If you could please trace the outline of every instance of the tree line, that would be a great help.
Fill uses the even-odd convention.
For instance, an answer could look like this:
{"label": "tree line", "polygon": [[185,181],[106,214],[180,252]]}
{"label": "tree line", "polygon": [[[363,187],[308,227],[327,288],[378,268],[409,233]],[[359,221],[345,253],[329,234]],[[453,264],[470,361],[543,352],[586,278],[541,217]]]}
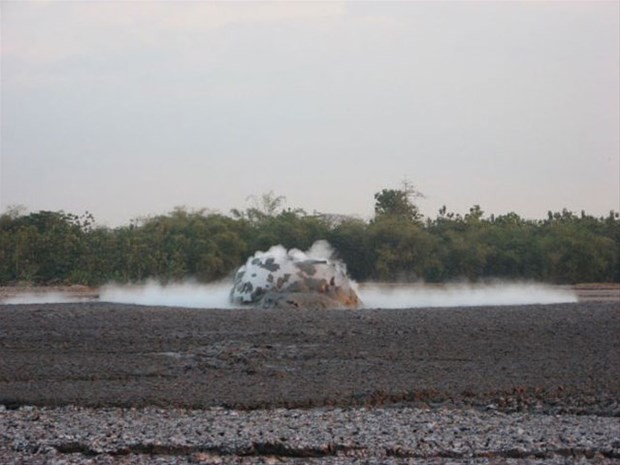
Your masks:
{"label": "tree line", "polygon": [[265,193],[250,209],[232,211],[230,215],[178,208],[166,214],[135,220],[128,225],[112,228],[97,226],[91,214],[77,215],[60,211],[41,211],[28,214],[12,209],[0,216],[0,285],[24,283],[40,285],[55,284],[75,284],[98,285],[110,282],[128,283],[156,279],[167,282],[191,278],[203,283],[226,278],[253,253],[281,243],[286,248],[308,249],[315,240],[327,239],[348,267],[351,276],[358,281],[411,281],[442,282],[463,279],[473,281],[488,279],[533,280],[555,283],[620,282],[620,217],[613,211],[606,217],[594,217],[583,212],[579,214],[566,210],[548,213],[547,218],[536,220],[523,219],[515,213],[488,216],[476,205],[464,215],[448,212],[444,206],[434,219],[422,217],[415,203],[416,192],[405,186],[401,189],[385,189],[375,195],[375,217],[370,221],[306,213],[300,210],[282,208],[283,198]]}

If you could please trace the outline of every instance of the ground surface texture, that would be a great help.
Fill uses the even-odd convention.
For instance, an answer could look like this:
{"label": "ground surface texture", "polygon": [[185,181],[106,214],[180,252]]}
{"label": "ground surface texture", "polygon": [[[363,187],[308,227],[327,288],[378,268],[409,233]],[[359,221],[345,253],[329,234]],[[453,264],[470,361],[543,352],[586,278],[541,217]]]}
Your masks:
{"label": "ground surface texture", "polygon": [[615,463],[620,461],[620,308],[617,301],[593,301],[542,306],[336,311],[230,310],[202,310],[91,303],[0,306],[0,463],[280,463]]}

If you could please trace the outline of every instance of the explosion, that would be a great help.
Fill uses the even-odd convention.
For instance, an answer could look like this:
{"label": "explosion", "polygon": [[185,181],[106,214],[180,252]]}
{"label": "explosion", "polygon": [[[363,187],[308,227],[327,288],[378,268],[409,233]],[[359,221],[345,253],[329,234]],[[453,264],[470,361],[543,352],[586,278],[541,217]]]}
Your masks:
{"label": "explosion", "polygon": [[233,287],[230,293],[230,301],[234,304],[246,304],[266,308],[316,308],[333,309],[344,308],[355,309],[361,307],[361,303],[352,283],[347,276],[346,265],[341,261],[333,259],[333,251],[327,241],[317,241],[306,253],[296,249],[287,250],[281,246],[273,246],[266,252],[257,252],[242,266],[236,271]]}

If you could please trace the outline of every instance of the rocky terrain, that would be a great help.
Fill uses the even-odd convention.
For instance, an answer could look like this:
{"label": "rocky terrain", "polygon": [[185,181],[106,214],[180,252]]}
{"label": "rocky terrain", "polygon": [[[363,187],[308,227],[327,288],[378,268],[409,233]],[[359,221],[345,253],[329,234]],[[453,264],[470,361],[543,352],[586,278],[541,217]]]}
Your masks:
{"label": "rocky terrain", "polygon": [[1,412],[3,421],[0,427],[0,455],[5,463],[68,463],[72,464],[143,463],[168,463],[173,464],[206,463],[246,464],[255,463],[318,463],[333,464],[364,463],[548,463],[613,463],[620,460],[620,422],[614,417],[530,414],[526,413],[506,414],[495,411],[484,412],[468,409],[357,408],[280,409],[241,411],[213,408],[204,410],[87,408],[67,407],[52,409],[23,407],[18,410]]}

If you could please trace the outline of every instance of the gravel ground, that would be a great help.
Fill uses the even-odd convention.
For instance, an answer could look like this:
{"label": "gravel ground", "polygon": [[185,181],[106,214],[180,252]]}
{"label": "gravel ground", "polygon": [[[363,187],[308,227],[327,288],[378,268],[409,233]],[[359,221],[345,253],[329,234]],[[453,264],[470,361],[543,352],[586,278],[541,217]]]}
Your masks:
{"label": "gravel ground", "polygon": [[620,461],[620,423],[613,417],[517,414],[468,410],[426,410],[406,408],[349,409],[329,408],[304,410],[286,409],[239,411],[218,408],[196,411],[173,409],[95,409],[68,407],[52,409],[24,407],[17,410],[0,412],[0,456],[4,463],[85,463],[277,463],[283,461],[298,463],[436,463],[440,461],[456,463],[508,463],[512,462],[561,463],[612,463]]}
{"label": "gravel ground", "polygon": [[0,305],[0,463],[297,463],[618,463],[620,443],[620,307],[617,301],[538,306],[342,311],[203,310],[93,303],[20,305]]}

